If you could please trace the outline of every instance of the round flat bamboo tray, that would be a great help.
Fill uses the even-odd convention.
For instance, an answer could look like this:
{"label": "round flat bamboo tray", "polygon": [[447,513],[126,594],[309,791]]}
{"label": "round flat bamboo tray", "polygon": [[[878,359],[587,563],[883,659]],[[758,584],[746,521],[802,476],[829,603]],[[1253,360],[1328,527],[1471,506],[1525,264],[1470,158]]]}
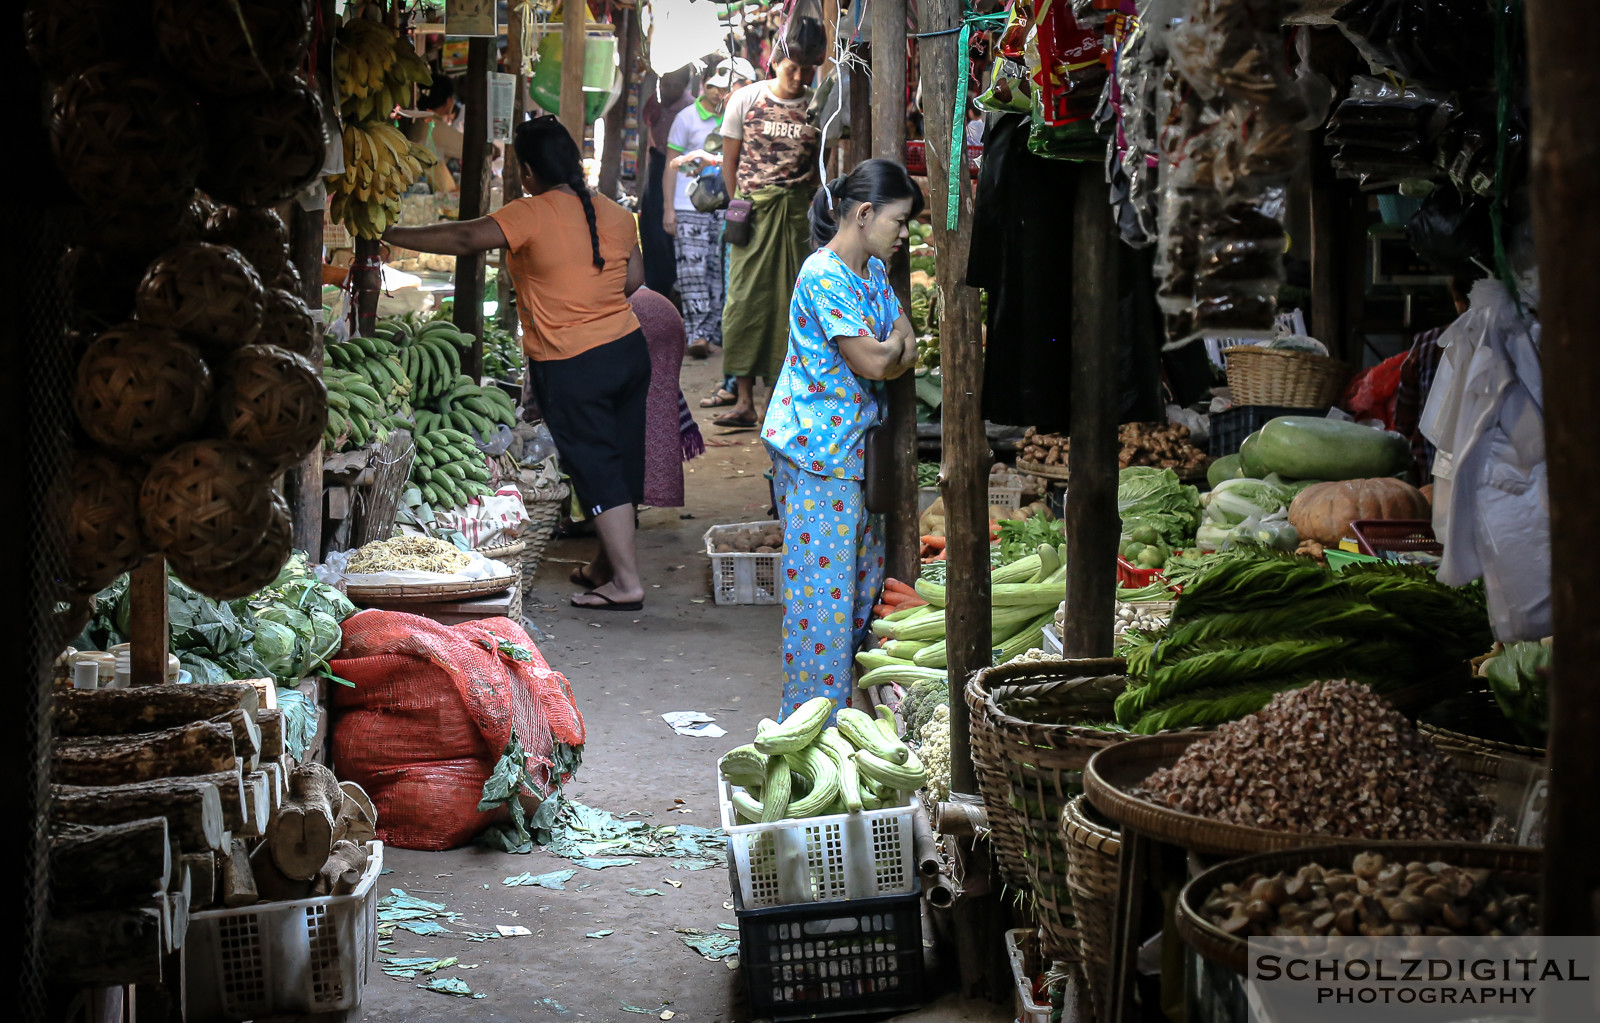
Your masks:
{"label": "round flat bamboo tray", "polygon": [[499,593],[511,588],[514,576],[499,576],[489,579],[469,579],[398,585],[373,585],[347,584],[346,594],[353,602],[389,604],[451,602]]}
{"label": "round flat bamboo tray", "polygon": [[491,559],[504,563],[511,569],[513,584],[520,586],[523,577],[522,566],[522,558],[527,545],[523,539],[515,539],[495,546],[477,548],[478,552]]}
{"label": "round flat bamboo tray", "polygon": [[[1157,770],[1172,766],[1190,744],[1215,734],[1206,730],[1142,737],[1109,747],[1094,756],[1084,771],[1084,792],[1093,807],[1122,826],[1161,842],[1176,845],[1204,855],[1229,857],[1289,850],[1343,841],[1385,847],[1405,844],[1395,841],[1340,839],[1336,836],[1273,830],[1236,825],[1174,810],[1133,794],[1133,790]],[[1504,777],[1517,775],[1498,757],[1444,750],[1458,769],[1477,780],[1479,789],[1493,798],[1495,784]]]}
{"label": "round flat bamboo tray", "polygon": [[1409,842],[1349,842],[1324,844],[1260,854],[1232,860],[1205,871],[1187,883],[1181,891],[1175,909],[1176,928],[1183,941],[1207,959],[1244,976],[1248,968],[1247,940],[1227,933],[1204,918],[1200,909],[1214,890],[1227,883],[1236,883],[1256,873],[1269,874],[1291,871],[1312,862],[1327,866],[1339,864],[1347,868],[1354,855],[1364,851],[1380,851],[1385,857],[1428,862],[1437,860],[1458,866],[1491,870],[1538,890],[1542,865],[1542,850],[1537,848],[1463,843]]}
{"label": "round flat bamboo tray", "polygon": [[1018,458],[1015,464],[1018,471],[1052,480],[1063,482],[1068,481],[1068,473],[1065,466],[1051,466]]}

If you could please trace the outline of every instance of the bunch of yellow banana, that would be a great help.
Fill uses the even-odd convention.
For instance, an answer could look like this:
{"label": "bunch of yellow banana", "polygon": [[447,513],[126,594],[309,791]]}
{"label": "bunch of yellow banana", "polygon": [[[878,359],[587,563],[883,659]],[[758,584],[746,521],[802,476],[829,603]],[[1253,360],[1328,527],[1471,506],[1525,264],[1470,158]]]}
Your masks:
{"label": "bunch of yellow banana", "polygon": [[413,99],[413,85],[430,85],[432,80],[428,66],[404,37],[378,22],[358,17],[340,28],[334,62],[342,115],[348,120],[387,119],[397,107],[410,107]]}
{"label": "bunch of yellow banana", "polygon": [[345,172],[327,178],[332,197],[331,212],[359,237],[376,238],[398,218],[401,196],[436,160],[425,147],[408,141],[397,129],[387,122],[360,123],[347,121],[343,133]]}

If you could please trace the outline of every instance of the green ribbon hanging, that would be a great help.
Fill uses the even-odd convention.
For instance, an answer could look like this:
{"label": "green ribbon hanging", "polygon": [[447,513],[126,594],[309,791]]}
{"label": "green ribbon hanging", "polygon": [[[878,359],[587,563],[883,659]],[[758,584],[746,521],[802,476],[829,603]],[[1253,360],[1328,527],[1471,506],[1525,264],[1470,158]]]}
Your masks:
{"label": "green ribbon hanging", "polygon": [[959,218],[959,175],[966,170],[965,118],[970,70],[970,37],[973,30],[984,31],[1003,28],[1009,15],[1005,10],[991,14],[978,14],[963,0],[962,23],[958,28],[919,34],[915,38],[928,38],[958,33],[958,72],[956,86],[956,97],[952,118],[947,201],[947,229],[955,231]]}

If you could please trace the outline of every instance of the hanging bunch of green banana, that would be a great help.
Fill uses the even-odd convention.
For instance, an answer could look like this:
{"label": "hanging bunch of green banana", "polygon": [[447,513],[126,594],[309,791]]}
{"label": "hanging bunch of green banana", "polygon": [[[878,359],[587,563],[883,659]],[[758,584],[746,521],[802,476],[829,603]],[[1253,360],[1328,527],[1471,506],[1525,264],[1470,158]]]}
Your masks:
{"label": "hanging bunch of green banana", "polygon": [[412,465],[410,480],[419,490],[424,500],[436,509],[462,507],[475,497],[492,493],[488,484],[490,477],[484,456],[470,436],[457,430],[442,427],[424,431],[420,427],[416,435],[417,453]]}
{"label": "hanging bunch of green banana", "polygon": [[411,410],[409,400],[413,390],[412,382],[405,372],[399,356],[399,348],[387,339],[370,337],[355,337],[344,341],[329,343],[325,351],[325,364],[334,368],[358,373],[378,393],[387,412],[395,416],[409,416]]}
{"label": "hanging bunch of green banana", "polygon": [[386,440],[391,429],[410,429],[410,423],[389,410],[383,397],[361,373],[337,368],[330,364],[324,364],[323,375],[328,392],[328,423],[324,432],[324,449],[331,452],[350,450]]}
{"label": "hanging bunch of green banana", "polygon": [[403,320],[393,318],[379,325],[376,332],[399,348],[402,367],[413,384],[412,399],[417,407],[433,401],[454,387],[457,377],[461,375],[461,351],[476,339],[463,334],[449,320],[433,320],[415,330]]}
{"label": "hanging bunch of green banana", "polygon": [[442,427],[456,429],[479,438],[487,438],[501,425],[511,429],[517,422],[516,405],[505,391],[493,385],[481,386],[464,374],[456,377],[449,390],[428,408],[418,408],[415,413],[419,431],[425,431]]}

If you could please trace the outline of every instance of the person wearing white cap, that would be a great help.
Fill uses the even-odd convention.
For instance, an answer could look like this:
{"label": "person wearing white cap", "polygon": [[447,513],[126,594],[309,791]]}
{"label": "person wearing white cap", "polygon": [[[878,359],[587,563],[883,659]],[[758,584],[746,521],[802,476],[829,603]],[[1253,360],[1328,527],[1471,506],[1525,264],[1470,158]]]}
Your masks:
{"label": "person wearing white cap", "polygon": [[677,113],[668,132],[667,147],[671,155],[667,167],[668,179],[674,182],[672,201],[664,213],[663,227],[675,236],[677,283],[688,342],[687,351],[692,358],[705,359],[713,346],[722,346],[721,317],[723,301],[722,212],[698,210],[690,195],[696,174],[708,167],[720,167],[721,155],[705,151],[706,141],[721,125],[723,108],[732,82],[731,70],[721,67],[703,83],[700,97]]}

